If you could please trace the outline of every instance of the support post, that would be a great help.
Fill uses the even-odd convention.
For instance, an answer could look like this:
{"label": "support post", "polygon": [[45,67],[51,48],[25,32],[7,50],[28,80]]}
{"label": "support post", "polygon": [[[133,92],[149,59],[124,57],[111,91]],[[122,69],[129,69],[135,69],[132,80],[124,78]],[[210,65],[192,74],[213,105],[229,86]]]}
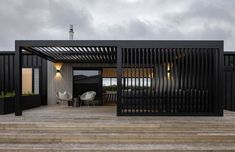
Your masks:
{"label": "support post", "polygon": [[122,51],[120,46],[119,46],[115,49],[117,49],[117,116],[120,116],[121,114],[121,106],[122,102],[121,104],[122,96],[121,92],[122,90]]}
{"label": "support post", "polygon": [[224,90],[224,73],[225,75],[224,68],[224,42],[222,42],[224,41],[220,42],[220,46],[218,55],[219,55],[218,61],[219,63],[218,67],[219,69],[219,81],[218,79],[219,85],[217,86],[221,89],[217,89],[218,91],[217,95],[218,94],[220,95],[218,99],[216,100],[220,100],[217,102],[221,102],[219,104],[218,110],[219,108],[219,115],[222,116],[224,115],[224,105],[225,101],[223,100],[225,100],[224,95],[225,97]]}
{"label": "support post", "polygon": [[16,41],[15,44],[15,59],[14,57],[15,63],[14,75],[15,85],[15,94],[16,92],[15,99],[15,116],[22,116],[22,108],[21,104],[22,88],[22,50],[18,43]]}

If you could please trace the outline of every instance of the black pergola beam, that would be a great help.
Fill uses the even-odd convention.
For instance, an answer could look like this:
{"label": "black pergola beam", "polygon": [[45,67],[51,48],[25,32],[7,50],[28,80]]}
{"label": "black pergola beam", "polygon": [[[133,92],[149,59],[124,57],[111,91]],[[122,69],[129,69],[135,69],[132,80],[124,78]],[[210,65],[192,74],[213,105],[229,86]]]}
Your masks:
{"label": "black pergola beam", "polygon": [[102,62],[106,63],[107,62],[116,62],[117,58],[117,50],[115,50],[115,46],[125,46],[128,50],[128,48],[132,49],[133,47],[140,48],[161,48],[168,49],[173,48],[177,49],[184,48],[194,48],[200,46],[200,48],[218,48],[223,41],[156,41],[152,40],[148,41],[142,40],[77,40],[73,41],[67,40],[25,40],[23,41],[16,41],[20,46],[24,46],[24,48],[29,49],[35,48],[35,53],[42,54],[46,55],[48,60],[52,58],[57,61],[69,63],[80,62],[98,63]]}
{"label": "black pergola beam", "polygon": [[64,47],[68,46],[69,47],[78,46],[82,46],[87,47],[85,46],[91,47],[108,46],[113,47],[121,45],[138,47],[159,48],[183,48],[181,47],[188,48],[194,48],[199,46],[202,48],[218,48],[223,41],[222,40],[212,41],[208,40],[208,41],[203,40],[205,41],[196,40],[198,41],[192,40],[189,41],[183,40],[156,40],[108,40],[60,40],[16,40],[16,42],[21,46],[33,47],[32,46],[37,47],[35,46],[41,47],[45,46],[50,47]]}

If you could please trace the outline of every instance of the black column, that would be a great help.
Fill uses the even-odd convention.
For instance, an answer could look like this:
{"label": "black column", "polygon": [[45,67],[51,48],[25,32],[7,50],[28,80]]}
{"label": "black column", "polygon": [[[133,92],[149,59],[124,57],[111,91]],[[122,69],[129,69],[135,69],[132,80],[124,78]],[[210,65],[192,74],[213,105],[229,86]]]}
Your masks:
{"label": "black column", "polygon": [[41,79],[40,88],[40,93],[42,96],[42,105],[46,105],[48,104],[47,101],[47,89],[48,85],[47,80],[47,60],[42,58],[41,59],[41,63],[42,61],[41,66],[42,66],[40,72],[40,81]]}
{"label": "black column", "polygon": [[218,99],[219,101],[219,108],[218,106],[219,111],[219,115],[222,116],[224,115],[224,101],[225,103],[224,98],[225,100],[224,95],[224,42],[220,42],[219,53],[218,52],[219,56],[219,59],[218,57],[219,63],[219,68],[218,66],[219,72],[219,76],[218,83],[219,81],[219,86],[217,86],[221,89],[218,89],[218,94],[220,95]]}
{"label": "black column", "polygon": [[121,98],[122,94],[121,96],[122,86],[122,66],[121,68],[122,64],[122,54],[121,50],[122,51],[120,46],[119,46],[115,49],[117,49],[117,115],[118,117],[121,113],[121,104],[122,96]]}
{"label": "black column", "polygon": [[15,80],[15,94],[16,92],[15,101],[15,116],[22,116],[21,98],[22,90],[22,50],[19,45],[18,45],[16,41],[15,44],[15,59],[14,57],[15,63],[15,70],[14,68],[15,72],[14,74]]}

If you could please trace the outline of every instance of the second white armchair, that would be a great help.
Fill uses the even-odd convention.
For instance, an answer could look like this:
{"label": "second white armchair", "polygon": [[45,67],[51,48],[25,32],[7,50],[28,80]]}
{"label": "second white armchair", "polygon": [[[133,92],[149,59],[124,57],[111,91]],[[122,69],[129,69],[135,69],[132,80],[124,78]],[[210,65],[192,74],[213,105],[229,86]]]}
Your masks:
{"label": "second white armchair", "polygon": [[95,105],[94,101],[96,94],[96,92],[94,91],[88,91],[84,93],[80,96],[81,101],[83,101],[87,102],[87,103],[89,107],[90,102],[94,103],[92,104]]}

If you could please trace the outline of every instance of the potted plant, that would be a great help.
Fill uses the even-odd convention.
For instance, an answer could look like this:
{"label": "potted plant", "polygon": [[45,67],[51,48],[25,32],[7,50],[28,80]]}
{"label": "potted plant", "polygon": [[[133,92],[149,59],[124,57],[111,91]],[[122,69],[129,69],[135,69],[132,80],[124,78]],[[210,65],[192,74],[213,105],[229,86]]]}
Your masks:
{"label": "potted plant", "polygon": [[14,112],[15,102],[15,92],[5,92],[7,93],[1,92],[0,97],[0,114],[6,114]]}

